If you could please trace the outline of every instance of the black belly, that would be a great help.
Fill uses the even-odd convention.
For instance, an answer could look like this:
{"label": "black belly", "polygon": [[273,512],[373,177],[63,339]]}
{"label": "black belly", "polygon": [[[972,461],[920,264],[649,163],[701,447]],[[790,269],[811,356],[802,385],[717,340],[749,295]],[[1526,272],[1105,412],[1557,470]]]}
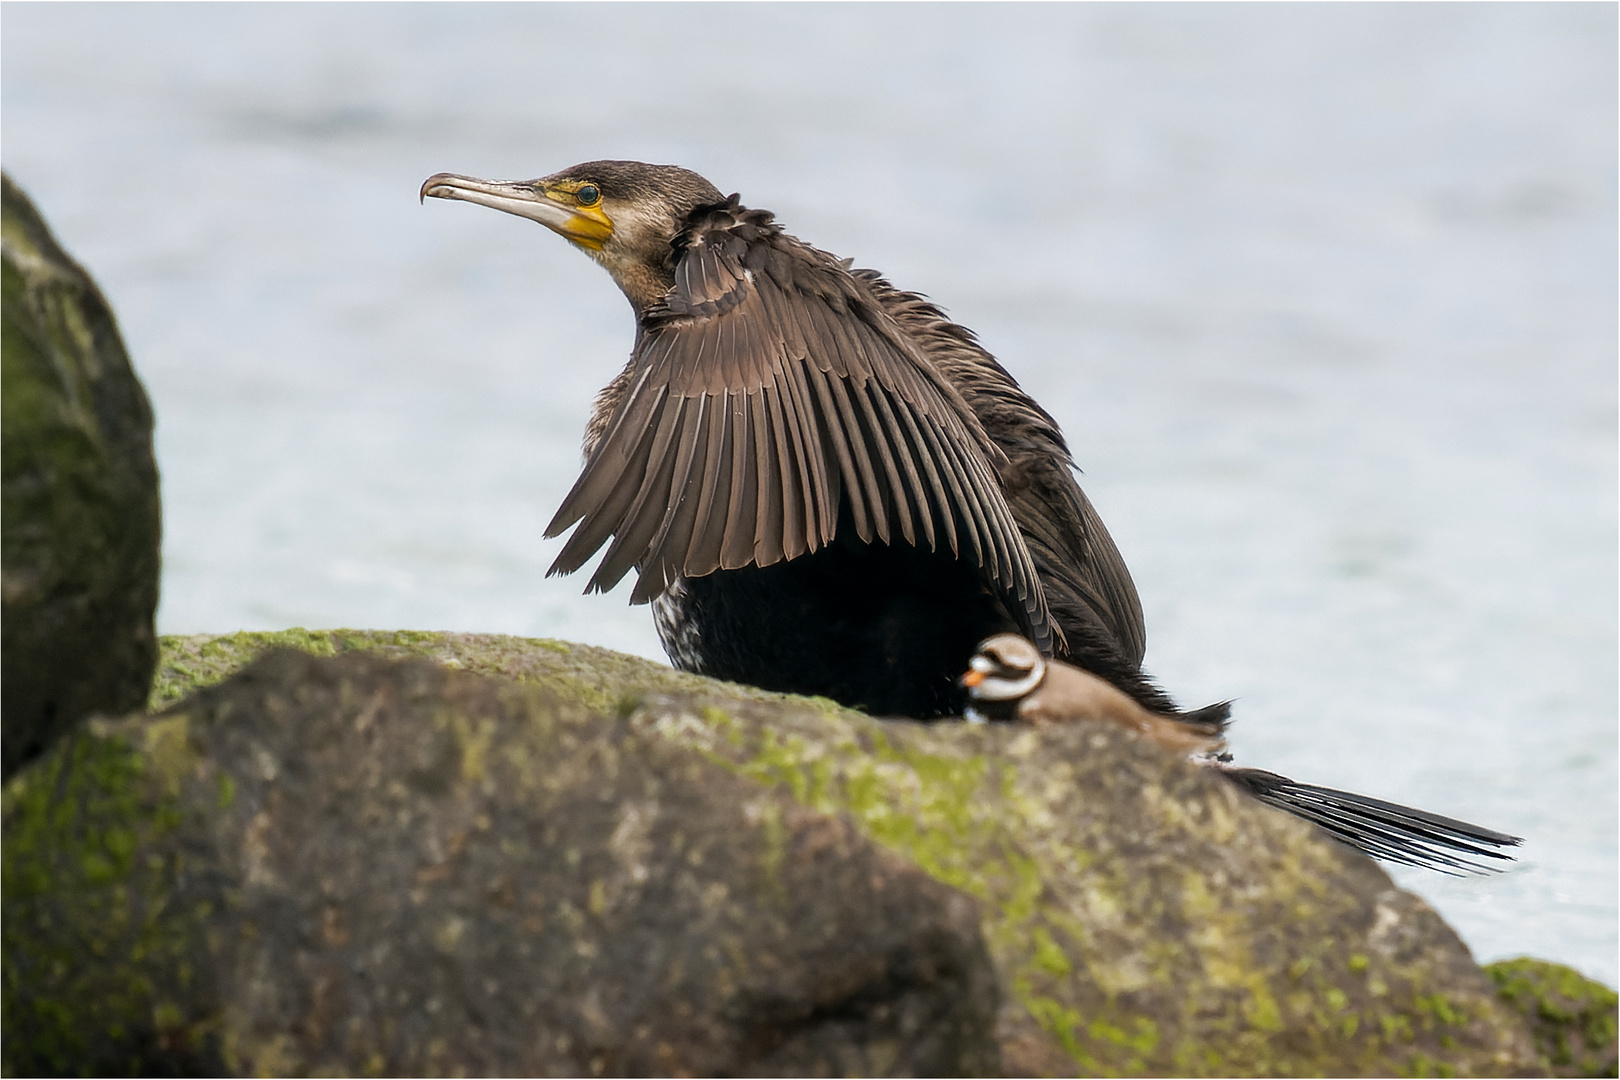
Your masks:
{"label": "black belly", "polygon": [[927,718],[960,714],[966,699],[956,684],[978,642],[991,634],[1018,629],[1000,599],[986,587],[977,568],[946,553],[840,539],[816,553],[764,568],[753,567],[679,580],[655,602],[656,625],[672,664],[683,670],[778,691],[824,696],[875,715]]}

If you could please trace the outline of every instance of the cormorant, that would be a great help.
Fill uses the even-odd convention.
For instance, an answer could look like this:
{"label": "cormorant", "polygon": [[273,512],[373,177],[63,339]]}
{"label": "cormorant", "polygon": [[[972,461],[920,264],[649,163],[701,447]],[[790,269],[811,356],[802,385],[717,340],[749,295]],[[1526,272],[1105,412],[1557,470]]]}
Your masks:
{"label": "cormorant", "polygon": [[[578,523],[549,572],[570,573],[608,545],[587,590],[610,590],[631,568],[639,571],[631,603],[651,602],[662,643],[677,668],[775,690],[821,695],[875,714],[927,718],[960,714],[967,700],[956,680],[980,639],[999,632],[1022,633],[1047,653],[1093,672],[1151,711],[1173,715],[1177,706],[1140,671],[1146,638],[1135,586],[1109,534],[1074,478],[1073,463],[1058,425],[966,330],[926,299],[784,233],[769,211],[748,208],[688,169],[624,161],[596,161],[530,181],[489,181],[441,172],[423,183],[421,196],[474,202],[538,222],[567,239],[606,269],[631,304],[638,328],[629,363],[599,395],[586,430],[584,470],[545,532],[551,538]],[[1191,715],[1215,723],[1227,713],[1222,703]]]}
{"label": "cormorant", "polygon": [[1090,718],[1112,723],[1214,770],[1261,801],[1317,824],[1337,839],[1379,859],[1453,873],[1482,872],[1498,868],[1476,862],[1477,857],[1512,861],[1500,848],[1519,845],[1521,839],[1458,820],[1356,794],[1302,783],[1269,771],[1232,765],[1224,743],[1225,720],[1166,715],[1146,709],[1096,676],[1060,661],[1049,660],[1028,640],[1016,634],[1000,634],[981,642],[960,681],[970,697],[969,719],[1015,721],[1040,725]]}

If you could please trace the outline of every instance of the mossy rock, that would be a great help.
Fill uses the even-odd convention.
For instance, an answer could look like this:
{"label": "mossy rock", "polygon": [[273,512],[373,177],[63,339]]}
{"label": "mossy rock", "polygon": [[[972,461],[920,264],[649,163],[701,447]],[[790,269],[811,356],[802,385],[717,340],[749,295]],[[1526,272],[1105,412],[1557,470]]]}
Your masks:
{"label": "mossy rock", "polygon": [[996,981],[975,902],[860,834],[848,821],[815,813],[696,752],[534,687],[370,652],[321,658],[281,649],[160,717],[96,722],[15,779],[5,792],[5,1064],[7,1073],[194,1075],[965,1075],[997,1072]]}
{"label": "mossy rock", "polygon": [[1613,1077],[1620,1074],[1620,1056],[1617,1052],[1617,1035],[1620,1031],[1620,999],[1614,990],[1563,965],[1521,957],[1488,965],[1484,969],[1496,984],[1503,999],[1527,1018],[1539,1049],[1551,1066],[1553,1075],[1564,1077]]}
{"label": "mossy rock", "polygon": [[[156,712],[201,688],[216,684],[271,648],[292,648],[318,655],[334,655],[359,649],[393,658],[424,658],[448,667],[549,686],[585,707],[598,710],[615,710],[626,700],[650,691],[689,691],[717,685],[711,680],[675,671],[665,665],[599,647],[551,639],[532,639],[493,634],[424,632],[416,631],[312,630],[297,628],[274,632],[243,632],[227,635],[164,636],[161,640],[161,656],[147,705]],[[732,685],[733,692],[774,701],[780,696]]]}
{"label": "mossy rock", "polygon": [[3,273],[0,283],[0,471],[0,548],[3,552],[3,690],[0,770],[6,777],[92,712],[122,713],[145,702],[158,652],[153,622],[159,587],[160,508],[150,405],[123,346],[112,312],[89,275],[64,253],[27,197],[6,176],[3,180]]}
{"label": "mossy rock", "polygon": [[[620,761],[660,746],[692,755],[784,805],[839,823],[975,904],[1002,993],[997,1032],[1003,1069],[1014,1075],[1537,1075],[1547,1071],[1526,1028],[1446,924],[1421,900],[1396,888],[1374,862],[1212,776],[1113,729],[1088,723],[1045,729],[877,721],[824,701],[775,695],[689,676],[601,649],[493,636],[294,631],[287,634],[168,639],[155,697],[165,701],[222,678],[269,645],[298,644],[308,652],[428,657],[459,678],[498,674],[533,716],[579,740],[609,738]],[[6,789],[6,1030],[19,1032],[15,1009],[45,1010],[21,966],[45,947],[36,898],[80,891],[92,872],[127,899],[181,880],[158,836],[175,813],[225,821],[248,789],[269,791],[252,753],[223,758],[206,733],[227,721],[212,704],[246,692],[221,686],[161,715],[104,727],[54,752]],[[246,1030],[242,1016],[165,1011],[169,1026],[155,1025],[170,985],[186,977],[176,957],[198,954],[215,916],[166,900],[157,917],[174,925],[145,943],[126,930],[115,963],[50,960],[94,971],[127,1026],[140,1022],[173,1045],[196,1046]],[[437,708],[444,729],[471,732],[439,766],[445,776],[465,777],[527,745],[520,726],[488,729],[450,694]],[[252,904],[251,842],[239,839],[223,870],[204,857],[186,881],[220,873],[226,903]],[[357,694],[331,708],[334,731],[372,723],[387,707]],[[94,812],[52,818],[52,791],[80,791],[70,801]],[[52,828],[70,829],[51,841],[64,863],[13,836],[42,836]],[[91,902],[96,920],[127,927],[144,925],[134,914],[111,920],[107,901]],[[529,752],[532,782],[544,785],[548,758]],[[306,946],[318,962],[324,948],[311,915]],[[417,1016],[425,1002],[400,1002],[400,1017]],[[513,841],[496,818],[491,842]],[[135,789],[152,809],[129,809]],[[274,709],[255,724],[280,724]],[[449,835],[427,820],[417,830]],[[448,1070],[454,1061],[415,1059]]]}

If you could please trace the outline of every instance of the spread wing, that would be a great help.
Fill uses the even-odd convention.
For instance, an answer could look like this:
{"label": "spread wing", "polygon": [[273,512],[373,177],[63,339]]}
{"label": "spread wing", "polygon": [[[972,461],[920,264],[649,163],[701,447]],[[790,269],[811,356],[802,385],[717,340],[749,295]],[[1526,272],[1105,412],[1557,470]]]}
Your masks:
{"label": "spread wing", "polygon": [[1002,491],[1038,571],[1048,607],[1070,650],[1055,653],[1107,676],[1115,668],[1138,668],[1146,648],[1141,606],[1131,576],[1100,517],[1076,481],[1068,446],[1055,420],[1030,398],[967,328],[951,322],[940,309],[921,295],[896,289],[873,270],[852,271],[912,340],[921,344],[934,368],[949,380],[1008,460],[1000,470]]}
{"label": "spread wing", "polygon": [[550,572],[575,571],[612,538],[587,588],[609,590],[633,567],[641,571],[631,602],[651,601],[677,576],[698,577],[717,570],[770,565],[815,551],[833,539],[844,501],[860,540],[948,549],[980,566],[1042,649],[1051,648],[1051,623],[1037,576],[990,461],[998,452],[960,397],[847,271],[829,256],[733,215],[721,215],[723,226],[689,234],[669,294],[643,318],[623,394],[577,481],[546,531],[549,538],[578,523]]}

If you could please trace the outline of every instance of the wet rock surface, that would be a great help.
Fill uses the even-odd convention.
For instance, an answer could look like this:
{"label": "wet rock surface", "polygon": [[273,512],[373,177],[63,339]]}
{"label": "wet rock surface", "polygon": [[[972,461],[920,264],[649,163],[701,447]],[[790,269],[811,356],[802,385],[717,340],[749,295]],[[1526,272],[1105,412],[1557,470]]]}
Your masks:
{"label": "wet rock surface", "polygon": [[158,596],[160,515],[157,473],[152,448],[152,412],[122,344],[113,315],[92,279],[62,250],[25,194],[7,176],[3,182],[3,291],[0,301],[3,431],[0,437],[0,547],[3,551],[0,705],[0,770],[7,777],[91,712],[119,713],[140,707],[146,698],[158,651],[152,620]]}
{"label": "wet rock surface", "polygon": [[[879,722],[825,703],[714,683],[599,649],[489,635],[298,632],[168,640],[153,699],[183,701],[166,714],[97,725],[24,772],[6,788],[4,919],[8,1072],[26,1062],[78,1072],[91,1062],[252,1072],[995,1072],[1055,1075],[1543,1074],[1549,1069],[1524,1023],[1442,920],[1367,859],[1154,748],[1091,724],[1037,730]],[[327,660],[278,654],[199,694],[269,645],[296,645]]]}

